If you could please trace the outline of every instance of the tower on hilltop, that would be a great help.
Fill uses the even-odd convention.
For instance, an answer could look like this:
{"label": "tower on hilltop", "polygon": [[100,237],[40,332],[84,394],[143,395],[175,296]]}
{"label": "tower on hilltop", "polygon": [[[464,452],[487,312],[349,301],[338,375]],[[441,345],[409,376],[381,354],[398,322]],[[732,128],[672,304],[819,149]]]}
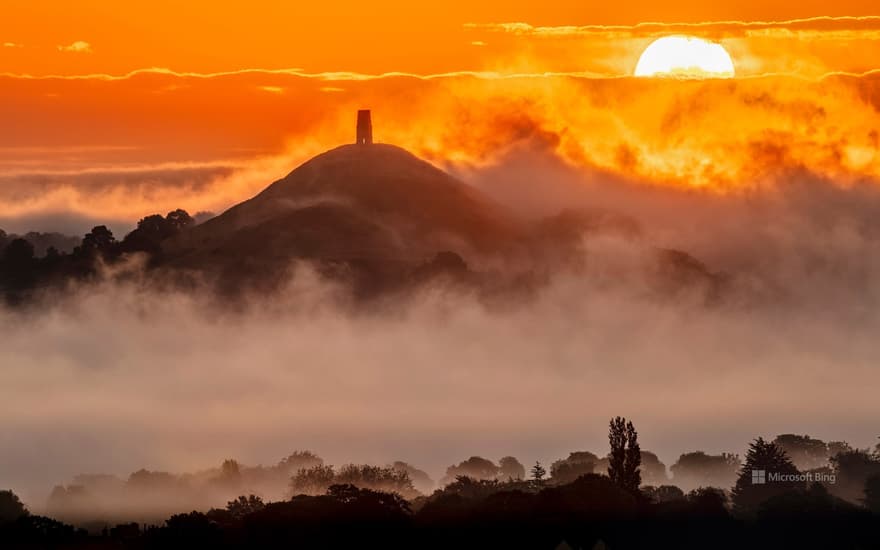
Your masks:
{"label": "tower on hilltop", "polygon": [[357,128],[356,143],[360,145],[369,145],[373,143],[371,116],[371,110],[359,110],[357,115]]}

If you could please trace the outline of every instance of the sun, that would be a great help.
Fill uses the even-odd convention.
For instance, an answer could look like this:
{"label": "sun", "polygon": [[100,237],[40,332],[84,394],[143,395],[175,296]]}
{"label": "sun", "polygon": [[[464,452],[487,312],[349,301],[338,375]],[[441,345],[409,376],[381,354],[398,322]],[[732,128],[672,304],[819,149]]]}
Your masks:
{"label": "sun", "polygon": [[658,76],[686,78],[732,78],[735,73],[733,62],[730,56],[721,44],[690,36],[668,36],[657,39],[648,46],[641,55],[634,72],[636,77]]}

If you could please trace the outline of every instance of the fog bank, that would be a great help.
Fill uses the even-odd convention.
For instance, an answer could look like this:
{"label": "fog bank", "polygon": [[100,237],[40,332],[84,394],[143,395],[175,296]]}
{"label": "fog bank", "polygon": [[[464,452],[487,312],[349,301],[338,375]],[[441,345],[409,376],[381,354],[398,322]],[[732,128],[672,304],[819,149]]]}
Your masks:
{"label": "fog bank", "polygon": [[[249,464],[273,463],[295,449],[314,449],[330,463],[407,461],[433,473],[474,453],[497,458],[511,453],[526,463],[558,459],[579,448],[604,453],[607,418],[621,413],[637,422],[644,448],[657,452],[668,465],[685,450],[742,451],[751,437],[794,431],[866,446],[875,437],[878,313],[864,312],[856,326],[841,323],[845,315],[818,316],[793,308],[726,305],[707,307],[698,300],[656,300],[645,297],[635,285],[598,285],[592,273],[562,273],[532,301],[501,308],[487,307],[468,295],[437,287],[388,311],[353,312],[307,269],[301,269],[287,291],[236,313],[219,309],[204,297],[171,293],[153,294],[137,286],[110,283],[63,297],[48,311],[1,313],[4,344],[0,350],[0,413],[5,423],[0,435],[0,486],[14,488],[37,510],[50,487],[80,473],[106,472],[123,475],[142,467],[155,470],[198,470],[230,456]],[[619,247],[605,243],[591,253],[620,257]]]}
{"label": "fog bank", "polygon": [[[489,167],[458,167],[456,173],[526,217],[539,218],[565,208],[587,208],[630,216],[641,230],[636,239],[602,232],[584,235],[579,261],[553,270],[536,296],[486,302],[465,289],[435,284],[414,295],[366,310],[352,306],[343,290],[319,279],[307,265],[300,265],[287,288],[274,296],[252,298],[245,310],[225,308],[206,292],[157,291],[149,284],[111,282],[71,290],[34,309],[0,310],[0,419],[0,487],[11,487],[38,511],[52,486],[83,472],[126,475],[138,469],[196,471],[233,457],[246,464],[273,464],[296,449],[313,449],[330,464],[409,462],[439,478],[445,467],[472,455],[517,457],[525,464],[562,458],[575,449],[605,454],[607,418],[622,414],[636,422],[642,445],[670,465],[687,450],[743,452],[752,437],[790,432],[872,446],[877,435],[880,348],[875,344],[880,322],[880,220],[880,190],[871,180],[846,187],[800,171],[786,172],[747,192],[722,194],[657,188],[565,165],[540,143],[525,141]],[[658,297],[645,258],[658,248],[677,248],[691,253],[726,281],[721,301],[707,301],[698,287]]]}

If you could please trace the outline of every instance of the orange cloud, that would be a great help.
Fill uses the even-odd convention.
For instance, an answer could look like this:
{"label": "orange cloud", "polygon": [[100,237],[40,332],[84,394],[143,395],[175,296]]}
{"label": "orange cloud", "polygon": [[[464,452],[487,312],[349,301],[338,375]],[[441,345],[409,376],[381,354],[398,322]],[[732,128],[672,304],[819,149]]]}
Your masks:
{"label": "orange cloud", "polygon": [[630,75],[641,52],[657,37],[678,34],[692,35],[719,42],[732,55],[738,76],[757,76],[769,74],[785,74],[814,79],[833,72],[863,73],[877,68],[876,60],[880,54],[880,16],[819,17],[773,21],[757,20],[704,21],[675,23],[663,22],[647,22],[628,25],[583,25],[535,26],[524,22],[501,23],[471,23],[464,25],[478,40],[491,35],[504,46],[494,49],[500,63],[527,56],[532,65],[570,73],[574,67],[584,67],[587,72],[616,76]]}
{"label": "orange cloud", "polygon": [[820,36],[829,32],[831,37],[857,36],[860,31],[872,36],[880,30],[880,16],[854,16],[832,17],[819,17],[773,21],[715,21],[671,23],[663,22],[646,22],[630,25],[535,26],[522,22],[494,23],[466,23],[465,28],[527,36],[552,37],[577,36],[601,36],[607,38],[634,37],[651,37],[662,35],[686,33],[718,37],[740,37],[752,35],[771,35],[776,31],[781,37],[806,32],[813,32]]}
{"label": "orange cloud", "polygon": [[63,52],[82,53],[92,53],[93,51],[91,46],[88,42],[82,41],[76,41],[68,45],[61,45],[57,46],[58,50]]}
{"label": "orange cloud", "polygon": [[[0,216],[27,215],[52,209],[130,219],[183,206],[189,210],[218,210],[247,197],[315,153],[352,140],[353,112],[364,105],[373,109],[377,140],[401,145],[441,165],[486,167],[517,146],[538,147],[576,170],[604,172],[650,185],[735,192],[768,184],[779,174],[802,169],[844,184],[880,177],[877,129],[880,124],[880,73],[829,76],[817,81],[777,76],[719,81],[682,82],[659,79],[603,78],[551,74],[487,78],[470,74],[435,76],[306,75],[289,72],[241,72],[209,76],[181,76],[168,71],[140,72],[121,79],[58,79],[0,78],[0,116],[14,131],[0,135],[0,167],[6,175],[0,198]],[[284,94],[264,92],[265,87],[284,89]],[[199,166],[198,170],[178,169],[186,165]]]}
{"label": "orange cloud", "polygon": [[260,89],[266,92],[271,93],[277,94],[284,93],[284,88],[279,86],[259,86],[259,90]]}

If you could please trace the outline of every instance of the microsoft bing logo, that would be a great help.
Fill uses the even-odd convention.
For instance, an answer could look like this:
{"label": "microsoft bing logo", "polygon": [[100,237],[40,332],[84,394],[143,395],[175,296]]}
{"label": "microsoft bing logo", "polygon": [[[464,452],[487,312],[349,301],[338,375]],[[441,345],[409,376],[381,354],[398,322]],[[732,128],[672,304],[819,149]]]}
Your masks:
{"label": "microsoft bing logo", "polygon": [[766,470],[752,470],[752,484],[766,484]]}

